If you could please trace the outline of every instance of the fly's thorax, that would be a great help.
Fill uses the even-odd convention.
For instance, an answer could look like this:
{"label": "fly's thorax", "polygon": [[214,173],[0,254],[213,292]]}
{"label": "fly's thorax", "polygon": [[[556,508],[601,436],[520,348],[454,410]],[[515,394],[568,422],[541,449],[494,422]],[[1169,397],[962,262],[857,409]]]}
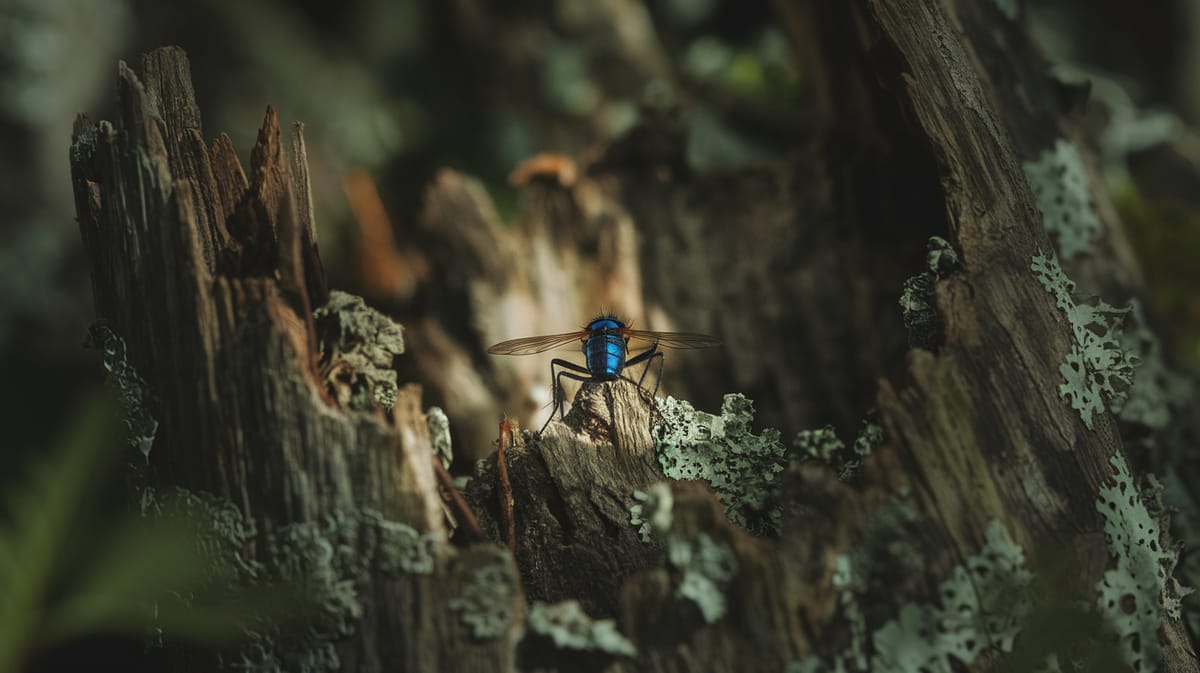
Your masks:
{"label": "fly's thorax", "polygon": [[607,332],[618,332],[626,326],[623,321],[611,316],[604,316],[593,320],[587,325],[586,329],[590,331],[594,335]]}

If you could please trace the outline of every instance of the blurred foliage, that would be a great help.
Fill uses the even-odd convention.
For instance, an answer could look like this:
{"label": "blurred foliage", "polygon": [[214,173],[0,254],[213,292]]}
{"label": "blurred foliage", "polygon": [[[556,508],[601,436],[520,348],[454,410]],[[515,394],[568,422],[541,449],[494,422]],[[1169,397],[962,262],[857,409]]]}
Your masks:
{"label": "blurred foliage", "polygon": [[[8,379],[23,382],[0,395],[0,421],[6,429],[10,452],[0,462],[18,459],[27,450],[45,444],[63,409],[73,407],[84,368],[91,365],[78,345],[90,319],[86,267],[79,258],[79,235],[74,223],[67,151],[72,119],[111,89],[118,50],[130,39],[130,15],[125,0],[98,3],[87,0],[11,0],[0,3],[0,272],[0,369]],[[81,49],[87,49],[88,58],[81,58]]]}
{"label": "blurred foliage", "polygon": [[1050,547],[1041,551],[1032,568],[1033,583],[1019,596],[1014,595],[1013,601],[1029,599],[1033,609],[1022,619],[1020,634],[1011,653],[998,661],[995,670],[1001,673],[1026,673],[1032,671],[1085,671],[1089,673],[1130,673],[1132,669],[1125,663],[1117,639],[1103,636],[1108,633],[1108,628],[1090,596],[1077,594],[1079,559],[1069,549]]}
{"label": "blurred foliage", "polygon": [[1127,232],[1141,262],[1156,314],[1161,316],[1172,325],[1168,333],[1173,339],[1168,342],[1176,359],[1193,368],[1200,368],[1200,268],[1196,262],[1200,257],[1200,207],[1174,198],[1163,196],[1150,200],[1132,184],[1115,194],[1116,205],[1127,228]]}
{"label": "blurred foliage", "polygon": [[164,633],[172,640],[200,641],[212,644],[231,643],[244,637],[243,625],[263,615],[288,613],[299,603],[284,589],[252,590],[234,600],[208,590],[223,583],[213,580],[214,562],[199,548],[192,521],[113,514],[103,507],[98,492],[112,485],[106,477],[118,461],[117,410],[96,396],[85,402],[55,448],[29,468],[27,479],[3,492],[0,519],[0,673],[15,673],[33,655],[94,635],[146,637]]}

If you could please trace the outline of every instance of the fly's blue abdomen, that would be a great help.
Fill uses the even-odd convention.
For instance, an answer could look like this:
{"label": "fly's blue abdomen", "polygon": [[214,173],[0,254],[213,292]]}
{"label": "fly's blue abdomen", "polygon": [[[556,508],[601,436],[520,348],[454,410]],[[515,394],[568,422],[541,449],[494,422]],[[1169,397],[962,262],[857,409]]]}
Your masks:
{"label": "fly's blue abdomen", "polygon": [[616,379],[624,367],[627,348],[624,337],[620,332],[625,325],[619,320],[606,316],[591,321],[587,328],[591,334],[586,340],[584,348],[589,372],[595,377],[601,379]]}
{"label": "fly's blue abdomen", "polygon": [[585,348],[588,370],[596,377],[602,379],[612,379],[618,377],[625,364],[626,346],[623,338],[615,334],[600,334],[588,338]]}

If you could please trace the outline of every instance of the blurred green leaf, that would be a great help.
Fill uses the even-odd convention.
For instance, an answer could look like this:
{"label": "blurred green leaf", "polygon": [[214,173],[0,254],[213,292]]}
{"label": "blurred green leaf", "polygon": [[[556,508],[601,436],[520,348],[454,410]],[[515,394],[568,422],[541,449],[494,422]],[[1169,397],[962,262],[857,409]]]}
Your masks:
{"label": "blurred green leaf", "polygon": [[1167,194],[1145,193],[1138,185],[1131,184],[1114,193],[1114,201],[1145,274],[1151,312],[1159,315],[1170,336],[1165,342],[1174,352],[1175,357],[1193,367],[1200,366],[1200,294],[1195,289],[1200,286],[1200,266],[1194,262],[1200,255],[1200,208],[1195,203]]}
{"label": "blurred green leaf", "polygon": [[105,463],[114,463],[121,454],[117,428],[118,411],[107,399],[94,399],[85,403],[56,449],[39,464],[30,467],[28,479],[4,493],[0,515],[0,664],[0,673],[15,673],[31,652],[94,634],[141,635],[159,627],[173,639],[225,644],[245,638],[248,624],[268,628],[286,614],[306,614],[304,600],[292,587],[238,587],[233,569],[216,567],[220,559],[203,552],[197,523],[177,517],[142,518],[132,514],[112,517],[94,504],[94,493],[103,481]]}
{"label": "blurred green leaf", "polygon": [[41,636],[50,643],[100,631],[139,632],[146,627],[152,615],[152,604],[170,591],[195,587],[204,580],[207,561],[195,548],[193,534],[185,527],[168,524],[135,520],[118,523],[97,549],[97,556],[86,568],[86,574],[48,615]]}
{"label": "blurred green leaf", "polygon": [[754,95],[762,92],[766,85],[767,79],[762,62],[755,54],[743,51],[738,53],[730,60],[725,73],[726,85],[733,90],[746,95]]}
{"label": "blurred green leaf", "polygon": [[105,447],[114,445],[116,413],[111,404],[101,398],[94,398],[85,403],[48,461],[31,467],[29,479],[12,487],[2,501],[9,525],[1,531],[0,544],[5,561],[0,567],[0,594],[6,598],[0,602],[0,673],[15,671],[32,648],[46,608],[45,604],[52,582],[58,552],[69,538],[73,518],[79,511],[87,490],[87,483]]}
{"label": "blurred green leaf", "polygon": [[190,601],[162,600],[157,603],[156,625],[174,638],[214,644],[227,644],[246,639],[247,630],[270,630],[312,616],[318,607],[296,587],[281,584],[248,588],[233,596],[210,592],[205,592],[192,597]]}
{"label": "blurred green leaf", "polygon": [[1090,673],[1131,673],[1116,639],[1106,627],[1102,616],[1095,610],[1092,588],[1079,586],[1076,578],[1081,563],[1072,548],[1063,547],[1041,549],[1033,566],[1034,584],[1028,588],[1028,597],[1032,599],[1033,610],[1022,621],[1020,634],[1011,653],[997,662],[996,669],[1004,673],[1025,673],[1029,671],[1048,670],[1044,665],[1049,657],[1056,657],[1062,671],[1086,671]]}

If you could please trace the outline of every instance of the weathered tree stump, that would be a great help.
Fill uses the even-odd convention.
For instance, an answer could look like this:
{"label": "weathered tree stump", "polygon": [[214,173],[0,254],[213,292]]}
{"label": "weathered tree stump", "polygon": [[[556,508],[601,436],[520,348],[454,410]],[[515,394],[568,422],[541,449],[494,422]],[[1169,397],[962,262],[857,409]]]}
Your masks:
{"label": "weathered tree stump", "polygon": [[80,226],[91,263],[97,313],[111,332],[125,342],[130,362],[156,396],[150,411],[158,421],[143,499],[168,505],[166,495],[181,487],[226,557],[239,559],[240,581],[282,580],[302,586],[317,615],[298,630],[253,632],[250,647],[179,661],[181,669],[232,670],[240,666],[312,670],[500,670],[510,667],[519,630],[504,618],[492,638],[476,639],[460,614],[472,614],[473,604],[451,605],[483,571],[511,579],[488,609],[518,615],[522,604],[510,558],[496,546],[450,547],[432,467],[433,455],[418,388],[396,386],[393,359],[404,350],[399,327],[355,298],[326,292],[313,232],[301,128],[297,126],[285,151],[275,111],[269,109],[246,176],[226,136],[205,144],[182,50],[163,48],[145,57],[140,78],[122,64],[116,123],[79,121],[71,151]]}
{"label": "weathered tree stump", "polygon": [[[1088,232],[1047,229],[1036,162],[1071,127],[1060,109],[1028,103],[1046,85],[1021,52],[1021,25],[1002,22],[1011,3],[816,2],[776,3],[809,55],[825,113],[810,164],[717,177],[690,176],[656,140],[652,119],[573,179],[534,172],[524,221],[514,233],[500,230],[483,193],[463,176],[444,172],[430,190],[424,223],[443,303],[413,323],[406,345],[397,325],[351,296],[327,290],[317,251],[300,128],[286,149],[270,109],[246,174],[225,137],[206,145],[180,50],[148,55],[141,79],[121,66],[118,121],[78,124],[71,156],[80,224],[91,263],[97,312],[155,395],[146,497],[179,487],[215,522],[218,510],[245,522],[238,536],[212,524],[226,554],[248,568],[239,579],[297,581],[320,609],[301,626],[255,632],[248,647],[179,661],[182,668],[230,669],[239,665],[326,670],[918,671],[923,670],[1198,670],[1177,610],[1181,591],[1171,574],[1178,552],[1165,530],[1156,493],[1141,486],[1123,448],[1122,428],[1146,421],[1120,414],[1131,364],[1118,340],[1120,310],[1076,297],[1054,254],[1092,290],[1136,296],[1139,276],[1100,186],[1083,180]],[[728,380],[770,394],[769,419],[828,417],[845,427],[874,400],[884,433],[849,450],[821,431],[803,434],[790,447],[769,431],[754,435],[745,398],[727,397],[720,416],[698,413],[674,399],[653,400],[625,381],[583,384],[568,415],[507,447],[508,502],[494,453],[479,463],[465,494],[489,543],[453,546],[434,474],[434,452],[418,388],[397,385],[397,358],[409,358],[467,430],[475,456],[499,410],[512,406],[532,415],[539,375],[519,363],[482,371],[477,359],[488,342],[544,330],[569,307],[541,305],[556,283],[721,336],[732,346],[729,364],[679,375],[708,396]],[[916,274],[903,320],[894,302],[906,275]],[[511,506],[515,555],[503,549]],[[671,269],[660,262],[681,245],[688,250]],[[919,259],[930,235],[934,240],[924,274]]]}

